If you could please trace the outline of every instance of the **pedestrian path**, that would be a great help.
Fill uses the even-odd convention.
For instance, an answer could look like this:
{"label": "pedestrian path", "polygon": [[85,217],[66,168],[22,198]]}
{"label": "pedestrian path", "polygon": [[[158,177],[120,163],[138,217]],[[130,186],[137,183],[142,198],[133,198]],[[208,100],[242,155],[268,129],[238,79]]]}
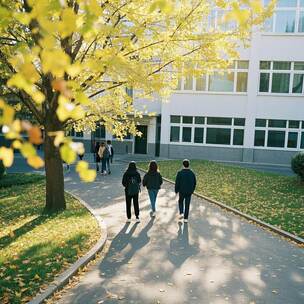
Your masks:
{"label": "pedestrian path", "polygon": [[93,303],[127,303],[150,304],[154,303],[177,304],[187,303],[226,304],[254,304],[304,304],[304,253],[302,249],[258,227],[199,198],[193,198],[190,212],[189,223],[181,225],[176,222],[177,208],[176,198],[171,184],[165,183],[159,194],[157,218],[153,219],[149,214],[150,210],[147,192],[144,189],[140,195],[141,223],[136,224],[134,218],[131,224],[126,224],[124,193],[121,184],[121,177],[126,164],[115,162],[112,167],[112,174],[108,176],[99,176],[94,183],[82,183],[73,172],[66,175],[66,188],[79,196],[100,214],[106,222],[111,243],[105,258],[98,264],[92,267],[77,286],[67,291],[58,303],[88,304]]}

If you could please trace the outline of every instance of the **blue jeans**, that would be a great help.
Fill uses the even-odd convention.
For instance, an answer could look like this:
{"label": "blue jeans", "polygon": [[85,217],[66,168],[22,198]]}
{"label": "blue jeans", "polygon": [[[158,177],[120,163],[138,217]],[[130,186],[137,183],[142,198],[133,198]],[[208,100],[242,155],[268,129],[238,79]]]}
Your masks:
{"label": "blue jeans", "polygon": [[158,193],[159,190],[157,189],[148,189],[148,192],[151,204],[152,211],[155,212],[156,210],[156,201]]}
{"label": "blue jeans", "polygon": [[101,160],[101,173],[104,173],[108,171],[105,169],[107,169],[106,166],[106,160],[107,159],[103,158]]}

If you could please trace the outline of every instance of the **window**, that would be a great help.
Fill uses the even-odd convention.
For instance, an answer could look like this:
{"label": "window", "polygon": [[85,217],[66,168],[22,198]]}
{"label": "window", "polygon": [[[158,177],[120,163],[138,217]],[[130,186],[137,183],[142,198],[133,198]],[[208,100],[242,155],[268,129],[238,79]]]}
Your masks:
{"label": "window", "polygon": [[284,147],[285,141],[285,132],[283,131],[269,131],[268,134],[268,139],[267,146],[270,147]]}
{"label": "window", "polygon": [[180,123],[181,116],[179,116],[171,115],[170,118],[170,122],[173,123]]}
{"label": "window", "polygon": [[298,133],[296,132],[289,132],[288,135],[288,140],[287,147],[290,148],[297,148],[297,143]]}
{"label": "window", "polygon": [[286,120],[269,120],[269,124],[268,122],[269,127],[278,128],[286,128]]}
{"label": "window", "polygon": [[208,91],[219,92],[233,92],[234,88],[234,74],[230,72],[230,73],[225,72],[224,74],[216,73],[214,75],[210,75],[209,78],[209,84]]}
{"label": "window", "polygon": [[300,148],[303,149],[304,149],[304,132],[302,132],[301,137],[301,144]]}
{"label": "window", "polygon": [[[303,12],[304,14],[303,5],[303,0],[277,0],[276,7],[274,13],[272,17],[267,19],[264,25],[264,30],[268,32],[285,33],[303,32]],[[271,0],[264,0],[264,4],[269,4]]]}
{"label": "window", "polygon": [[233,145],[243,145],[244,135],[244,130],[242,129],[236,129],[234,130],[233,141]]}
{"label": "window", "polygon": [[207,124],[214,125],[231,125],[232,123],[232,118],[213,117],[208,117],[207,120]]}
{"label": "window", "polygon": [[106,134],[105,127],[104,125],[98,125],[100,124],[96,125],[96,130],[95,128],[94,134],[93,132],[95,138],[105,138],[105,132]]}
{"label": "window", "polygon": [[270,119],[256,119],[256,126],[255,135],[254,146],[259,147],[281,148],[290,149],[295,149],[299,150],[301,144],[299,140],[301,135],[300,125],[300,121],[296,120],[292,120]]}
{"label": "window", "polygon": [[173,142],[179,142],[180,131],[180,127],[172,126],[171,125],[170,141]]}
{"label": "window", "polygon": [[84,136],[83,131],[76,132],[74,128],[73,128],[69,131],[68,132],[68,136],[75,137],[82,137]]}
{"label": "window", "polygon": [[205,118],[203,117],[195,117],[195,124],[204,124],[205,122]]}
{"label": "window", "polygon": [[170,142],[176,142],[198,144],[207,144],[212,145],[216,144],[221,145],[238,146],[242,146],[244,141],[244,134],[245,118],[212,117],[192,116],[175,116],[173,120],[171,115],[171,123]]}
{"label": "window", "polygon": [[193,120],[193,117],[191,116],[183,116],[182,118],[182,122],[185,124],[192,124]]}
{"label": "window", "polygon": [[194,139],[194,143],[203,143],[204,135],[204,128],[195,128]]}
{"label": "window", "polygon": [[183,127],[182,140],[184,142],[191,142],[191,134],[192,128],[190,127]]}
{"label": "window", "polygon": [[260,61],[260,79],[259,92],[273,93],[294,94],[304,94],[303,88],[304,74],[304,62],[296,62],[274,61],[275,62],[267,61]]}
{"label": "window", "polygon": [[264,146],[265,144],[265,131],[260,130],[256,130],[255,133],[255,138],[254,145],[257,146]]}
{"label": "window", "polygon": [[234,61],[232,65],[226,71],[215,70],[213,75],[204,75],[195,78],[191,76],[184,77],[179,81],[178,85],[177,90],[181,90],[207,92],[205,91],[214,92],[220,92],[243,93],[247,92],[248,75],[249,61],[245,60],[238,61]]}
{"label": "window", "polygon": [[207,134],[206,143],[209,144],[213,144],[230,145],[231,131],[231,129],[215,128],[207,128]]}

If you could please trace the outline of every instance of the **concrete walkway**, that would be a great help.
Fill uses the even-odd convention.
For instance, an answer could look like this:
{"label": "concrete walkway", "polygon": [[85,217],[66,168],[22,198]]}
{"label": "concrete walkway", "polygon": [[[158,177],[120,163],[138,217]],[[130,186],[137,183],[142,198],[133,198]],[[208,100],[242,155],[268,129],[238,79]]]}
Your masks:
{"label": "concrete walkway", "polygon": [[76,287],[66,292],[58,303],[88,304],[93,303],[135,303],[146,304],[155,303],[176,304],[185,303],[228,304],[257,303],[274,304],[304,304],[304,250],[245,221],[199,198],[193,198],[189,224],[179,225],[176,220],[177,210],[176,198],[171,184],[165,183],[159,194],[157,219],[153,220],[149,215],[150,208],[146,189],[140,194],[141,224],[126,224],[124,193],[121,184],[122,173],[126,165],[121,163],[114,163],[111,176],[99,176],[95,182],[89,184],[81,183],[75,173],[67,173],[66,178],[66,188],[78,195],[100,213],[107,223],[111,244],[105,258],[88,272]]}

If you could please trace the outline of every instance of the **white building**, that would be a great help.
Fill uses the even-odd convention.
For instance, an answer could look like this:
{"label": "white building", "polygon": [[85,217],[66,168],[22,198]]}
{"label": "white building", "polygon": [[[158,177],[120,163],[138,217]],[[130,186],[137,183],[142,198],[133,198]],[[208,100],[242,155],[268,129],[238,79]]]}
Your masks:
{"label": "white building", "polygon": [[[124,142],[112,141],[117,153],[139,153],[172,158],[182,158],[222,160],[251,162],[288,164],[294,154],[304,148],[304,87],[303,83],[304,73],[304,0],[278,0],[277,8],[271,20],[267,21],[265,32],[257,32],[252,35],[251,48],[240,50],[240,58],[225,75],[216,74],[198,79],[183,79],[178,90],[173,93],[169,103],[152,102],[137,102],[138,107],[146,104],[149,111],[154,112],[159,116],[153,118],[147,117],[141,121],[139,128],[143,133],[142,138],[128,138]],[[96,138],[112,139],[111,135],[104,132]],[[91,139],[92,135],[87,135],[87,139]]]}

